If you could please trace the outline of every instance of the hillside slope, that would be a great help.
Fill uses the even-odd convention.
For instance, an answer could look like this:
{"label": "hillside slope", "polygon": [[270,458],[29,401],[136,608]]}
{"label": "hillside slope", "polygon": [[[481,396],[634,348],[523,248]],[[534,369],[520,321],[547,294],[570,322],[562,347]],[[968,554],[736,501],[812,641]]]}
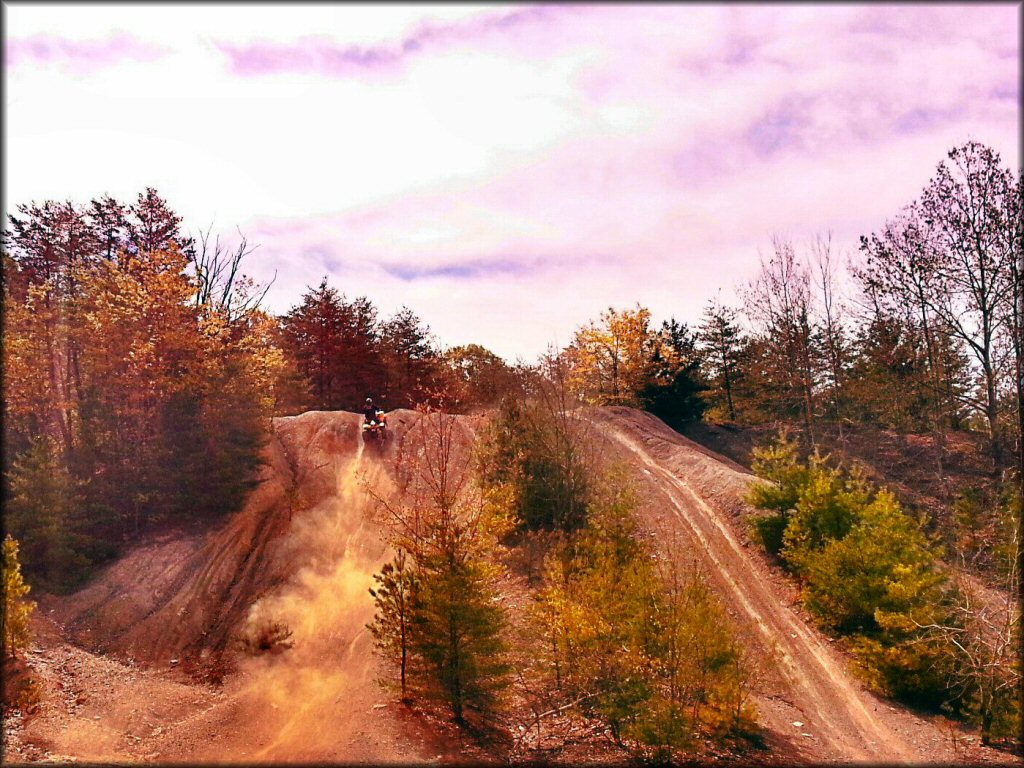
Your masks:
{"label": "hillside slope", "polygon": [[[55,695],[19,729],[18,742],[26,746],[25,756],[109,760],[157,759],[161,762],[255,761],[418,762],[460,752],[459,742],[414,718],[377,684],[382,669],[365,626],[374,613],[368,589],[386,554],[386,545],[372,519],[363,486],[388,483],[387,457],[364,458],[357,413],[312,412],[277,420],[260,481],[242,510],[204,537],[164,538],[133,550],[78,594],[43,601],[47,619],[84,650],[72,647],[42,627],[49,653],[37,654],[37,665],[46,669]],[[234,637],[266,620],[283,623],[292,630],[294,647],[282,653],[248,657],[232,653]],[[219,665],[219,656],[232,663],[221,687],[197,686],[186,672]],[[164,703],[167,681],[198,692],[192,707]],[[400,410],[389,417],[399,433],[419,416]],[[115,699],[105,692],[117,680]],[[74,705],[78,697],[92,702],[92,706]],[[60,691],[75,690],[71,703]]]}
{"label": "hillside slope", "polygon": [[[644,521],[655,543],[683,562],[698,556],[737,623],[761,659],[762,678],[756,698],[765,725],[780,735],[791,735],[801,753],[812,761],[861,761],[873,763],[961,762],[965,757],[951,752],[948,737],[935,724],[868,692],[850,673],[850,664],[808,620],[799,607],[793,586],[772,569],[760,549],[749,541],[743,519],[747,507],[741,498],[755,478],[743,469],[680,435],[649,414],[622,407],[593,410],[590,416],[603,430],[620,462],[632,467],[645,496]],[[977,760],[996,756],[977,753]]]}
{"label": "hillside slope", "polygon": [[[485,757],[451,727],[412,716],[376,683],[382,670],[365,627],[374,609],[367,590],[387,551],[364,490],[388,486],[397,438],[417,428],[422,417],[406,410],[388,416],[396,439],[385,455],[373,455],[361,445],[358,414],[313,412],[277,420],[261,480],[243,509],[206,536],[167,537],[131,551],[79,594],[43,602],[49,627],[41,635],[34,662],[48,670],[48,695],[39,713],[23,723],[4,725],[27,760],[46,757],[177,762],[286,760],[408,763]],[[772,744],[783,745],[782,761],[961,762],[966,758],[935,725],[869,694],[851,677],[844,659],[798,610],[793,589],[746,540],[742,494],[753,478],[737,465],[685,439],[648,414],[624,407],[586,410],[609,459],[628,467],[638,482],[643,529],[667,555],[701,563],[763,668],[755,699]],[[293,630],[294,647],[282,653],[240,658],[219,686],[199,685],[184,672],[204,668],[221,656],[233,660],[232,638],[263,621],[281,621]],[[460,416],[459,444],[468,447],[479,420]],[[973,748],[971,760],[999,759],[999,753]],[[119,680],[115,701],[107,691],[112,679]]]}

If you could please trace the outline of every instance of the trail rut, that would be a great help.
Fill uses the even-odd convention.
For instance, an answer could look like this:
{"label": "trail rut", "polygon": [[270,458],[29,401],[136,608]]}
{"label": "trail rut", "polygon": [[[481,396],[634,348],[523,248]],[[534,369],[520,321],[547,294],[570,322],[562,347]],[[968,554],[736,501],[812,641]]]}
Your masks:
{"label": "trail rut", "polygon": [[[738,504],[741,490],[755,479],[734,469],[649,416],[625,409],[604,409],[590,414],[602,433],[630,459],[629,463],[653,492],[643,506],[645,524],[660,535],[655,537],[663,543],[665,531],[681,528],[710,566],[707,571],[727,606],[731,606],[767,661],[779,674],[760,691],[758,703],[765,726],[798,739],[810,759],[841,762],[918,763],[952,759],[943,755],[942,734],[930,723],[900,711],[867,691],[849,672],[849,664],[817,630],[807,624],[789,604],[791,598],[776,587],[761,556],[747,549],[733,530],[723,500]],[[718,475],[725,490],[716,503],[709,503],[689,480],[686,469],[698,466],[707,474]],[[692,553],[672,552],[678,558]],[[780,710],[779,700],[791,706]]]}
{"label": "trail rut", "polygon": [[[133,762],[268,761],[418,762],[495,759],[472,745],[448,724],[417,719],[377,685],[383,669],[365,627],[374,609],[367,590],[387,548],[368,509],[362,483],[390,483],[385,467],[393,456],[364,457],[356,413],[312,412],[279,419],[262,481],[241,511],[205,536],[170,537],[145,544],[125,556],[79,594],[48,600],[36,660],[50,694],[42,713],[16,728],[5,722],[5,734],[24,747],[19,759],[85,759]],[[846,763],[962,763],[965,756],[934,723],[872,695],[851,675],[848,660],[799,613],[793,588],[746,539],[739,519],[747,511],[741,497],[755,479],[741,467],[689,441],[649,414],[624,407],[584,410],[612,459],[626,466],[638,479],[641,525],[667,556],[704,559],[706,574],[749,646],[764,661],[754,692],[760,721],[771,734],[775,759]],[[174,664],[224,646],[243,623],[264,616],[281,620],[295,632],[295,647],[281,655],[247,659],[216,688],[191,684]],[[390,417],[396,433],[415,428],[419,415],[401,410]],[[460,445],[469,446],[478,421],[460,416]],[[1009,755],[973,747],[971,759],[1008,763]],[[672,545],[680,537],[690,543],[684,550]]]}

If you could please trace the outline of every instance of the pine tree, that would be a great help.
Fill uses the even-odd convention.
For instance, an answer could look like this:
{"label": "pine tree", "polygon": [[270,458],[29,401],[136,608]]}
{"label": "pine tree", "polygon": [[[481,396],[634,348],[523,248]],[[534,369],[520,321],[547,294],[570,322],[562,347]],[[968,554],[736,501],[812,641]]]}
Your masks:
{"label": "pine tree", "polygon": [[[412,558],[411,566],[401,562],[401,573],[415,572],[412,581],[399,575],[398,562],[387,565],[376,578],[382,589],[374,590],[378,613],[374,622],[379,647],[398,662],[415,661],[406,671],[413,674],[416,688],[449,708],[456,721],[464,722],[469,712],[485,717],[494,713],[499,693],[508,683],[504,638],[504,612],[493,589],[501,568],[487,558],[507,528],[474,479],[474,466],[456,439],[456,419],[440,411],[424,413],[414,428],[405,433],[397,450],[395,495],[387,498],[373,494],[388,521],[390,542]],[[402,652],[402,629],[406,629],[406,653]]]}
{"label": "pine tree", "polygon": [[498,691],[505,686],[509,667],[504,660],[505,646],[502,636],[505,622],[502,610],[494,601],[495,596],[490,584],[493,579],[492,570],[480,558],[462,557],[456,537],[445,549],[424,555],[419,566],[419,586],[413,616],[412,646],[432,671],[429,690],[448,705],[456,721],[462,722],[467,709],[487,714],[494,708]]}
{"label": "pine tree", "polygon": [[742,350],[742,333],[736,321],[737,311],[716,301],[710,301],[705,309],[698,335],[699,343],[707,358],[712,389],[707,396],[721,409],[724,401],[724,410],[731,422],[737,419],[736,388],[737,379],[740,374],[740,354]]}
{"label": "pine tree", "polygon": [[283,319],[283,334],[298,365],[300,372],[309,380],[313,407],[320,409],[329,409],[342,407],[336,396],[341,374],[338,368],[338,360],[341,353],[343,320],[342,315],[343,309],[341,297],[334,288],[328,287],[326,276],[317,288],[308,290],[303,296],[301,304],[293,308]]}
{"label": "pine tree", "polygon": [[46,589],[60,591],[75,585],[81,578],[89,560],[85,553],[87,543],[81,535],[80,498],[75,482],[54,452],[49,439],[39,437],[28,452],[14,460],[9,479],[12,495],[8,509],[8,523],[10,531],[20,542],[28,572]]}
{"label": "pine tree", "polygon": [[25,599],[31,588],[24,580],[21,571],[18,542],[9,535],[4,537],[2,568],[4,597],[2,618],[4,658],[15,656],[26,649],[30,640],[29,618],[36,607],[35,603]]}
{"label": "pine tree", "polygon": [[647,380],[639,392],[639,401],[645,409],[662,419],[671,427],[680,429],[702,417],[707,407],[702,395],[706,389],[701,370],[701,362],[696,350],[696,336],[683,324],[671,318],[662,324],[661,328],[654,338]]}
{"label": "pine tree", "polygon": [[373,577],[378,586],[369,590],[376,608],[374,620],[368,627],[379,651],[387,657],[398,663],[400,671],[401,698],[403,702],[409,701],[408,684],[411,650],[414,638],[412,625],[416,605],[419,582],[416,573],[408,562],[405,551],[400,549],[394,559],[382,567],[381,571]]}
{"label": "pine tree", "polygon": [[413,408],[421,404],[437,404],[442,385],[441,376],[443,368],[442,359],[429,329],[411,309],[404,307],[384,323],[380,332],[380,348],[385,367],[386,382],[384,396],[387,402],[394,407]]}

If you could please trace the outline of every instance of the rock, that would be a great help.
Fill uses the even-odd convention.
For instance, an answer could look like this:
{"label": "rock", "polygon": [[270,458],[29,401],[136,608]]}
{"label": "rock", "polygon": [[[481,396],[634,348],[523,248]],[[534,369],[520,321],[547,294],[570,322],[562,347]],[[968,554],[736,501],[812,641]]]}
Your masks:
{"label": "rock", "polygon": [[798,727],[798,728],[803,726],[803,723],[799,721],[793,721],[792,724],[793,726]]}

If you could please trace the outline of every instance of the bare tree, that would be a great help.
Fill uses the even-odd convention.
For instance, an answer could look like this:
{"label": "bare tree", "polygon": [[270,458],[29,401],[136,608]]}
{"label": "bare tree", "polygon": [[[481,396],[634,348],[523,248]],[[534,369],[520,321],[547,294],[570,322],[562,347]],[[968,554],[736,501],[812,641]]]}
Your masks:
{"label": "bare tree", "polygon": [[1004,199],[1015,192],[1010,173],[1002,168],[998,153],[976,142],[969,142],[949,152],[949,164],[941,162],[933,179],[923,193],[914,213],[930,228],[931,237],[922,245],[933,253],[939,290],[928,297],[930,305],[957,338],[961,339],[972,352],[983,376],[983,411],[988,424],[995,469],[1001,464],[999,417],[999,373],[995,347],[997,340],[1009,318],[1001,310],[1014,288],[1012,273],[1015,254],[1001,236],[1001,211],[1005,209]]}
{"label": "bare tree", "polygon": [[189,251],[197,282],[195,302],[197,308],[206,308],[221,313],[232,324],[243,319],[251,313],[259,309],[276,276],[265,286],[259,286],[248,277],[240,272],[241,263],[257,249],[258,245],[250,246],[246,237],[239,231],[239,241],[233,250],[221,243],[219,234],[211,241],[212,223],[206,231],[198,231],[199,246]]}
{"label": "bare tree", "polygon": [[820,309],[824,351],[826,356],[832,397],[833,417],[839,426],[840,436],[842,436],[843,401],[844,397],[845,371],[847,360],[847,346],[844,323],[844,305],[836,290],[836,263],[833,251],[832,236],[830,232],[824,235],[818,234],[810,246],[815,269],[816,285],[820,292]]}
{"label": "bare tree", "polygon": [[1024,176],[1018,172],[1016,184],[1011,184],[1009,194],[1004,195],[999,230],[1005,248],[1009,255],[1009,280],[1011,289],[1002,309],[1009,338],[1008,345],[1011,351],[1014,401],[1016,412],[1016,426],[1017,484],[1021,504],[1024,505]]}
{"label": "bare tree", "polygon": [[949,658],[948,670],[950,687],[956,699],[967,705],[979,722],[982,742],[987,745],[1002,731],[1017,733],[1019,728],[1021,679],[1020,656],[1020,608],[1019,604],[1021,543],[1020,526],[1014,521],[1009,526],[1010,538],[1003,553],[1004,577],[999,591],[986,588],[967,573],[964,562],[954,572],[955,596],[946,622],[918,626],[927,631],[927,636],[940,642]]}
{"label": "bare tree", "polygon": [[813,427],[815,415],[815,390],[812,315],[811,277],[806,263],[798,257],[792,243],[776,236],[772,238],[773,254],[767,261],[762,257],[760,274],[750,285],[744,296],[745,307],[750,318],[760,325],[763,335],[772,349],[772,361],[777,375],[789,390],[793,405],[800,410],[808,439],[814,443]]}

